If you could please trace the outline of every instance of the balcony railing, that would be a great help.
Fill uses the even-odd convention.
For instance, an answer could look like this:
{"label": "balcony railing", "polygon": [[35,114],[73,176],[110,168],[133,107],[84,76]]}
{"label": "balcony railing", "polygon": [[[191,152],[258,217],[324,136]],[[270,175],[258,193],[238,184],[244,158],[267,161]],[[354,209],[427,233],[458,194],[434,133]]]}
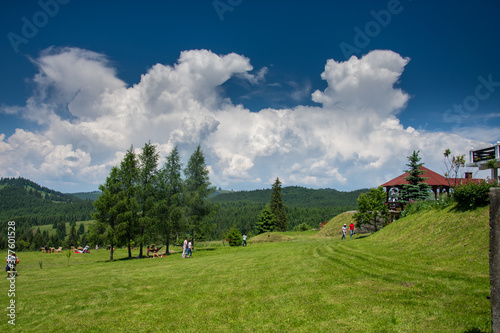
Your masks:
{"label": "balcony railing", "polygon": [[472,155],[472,162],[476,163],[479,162],[488,161],[494,159],[496,159],[495,152],[495,147],[490,147],[488,148],[471,151]]}

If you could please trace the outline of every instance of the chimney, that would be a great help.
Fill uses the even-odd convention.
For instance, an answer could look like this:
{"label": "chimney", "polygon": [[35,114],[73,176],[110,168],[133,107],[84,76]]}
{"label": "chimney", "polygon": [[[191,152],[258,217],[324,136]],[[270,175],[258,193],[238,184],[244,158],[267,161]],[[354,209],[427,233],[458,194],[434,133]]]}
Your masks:
{"label": "chimney", "polygon": [[472,179],[472,172],[465,172],[465,178],[468,179]]}

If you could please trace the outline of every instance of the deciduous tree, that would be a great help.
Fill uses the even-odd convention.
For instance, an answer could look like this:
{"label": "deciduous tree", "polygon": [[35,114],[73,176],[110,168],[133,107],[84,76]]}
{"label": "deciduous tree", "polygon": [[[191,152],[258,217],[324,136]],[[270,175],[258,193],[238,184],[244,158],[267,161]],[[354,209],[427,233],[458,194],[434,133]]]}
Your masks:
{"label": "deciduous tree", "polygon": [[358,207],[356,212],[353,217],[357,223],[357,228],[365,224],[370,225],[374,227],[375,232],[378,231],[377,224],[386,224],[388,219],[389,213],[387,205],[385,205],[386,194],[383,188],[379,187],[380,188],[372,188],[369,192],[360,194],[357,200]]}
{"label": "deciduous tree", "polygon": [[465,155],[459,155],[455,156],[451,155],[450,149],[446,149],[444,153],[444,162],[446,169],[445,176],[448,182],[449,186],[457,186],[457,179],[461,168],[465,168]]}

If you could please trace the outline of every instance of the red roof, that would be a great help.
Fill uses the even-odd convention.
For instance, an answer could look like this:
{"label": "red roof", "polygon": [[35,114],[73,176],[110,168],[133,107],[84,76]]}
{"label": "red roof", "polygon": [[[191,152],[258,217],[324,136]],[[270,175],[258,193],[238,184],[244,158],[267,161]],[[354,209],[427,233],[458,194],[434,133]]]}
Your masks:
{"label": "red roof", "polygon": [[[429,178],[422,181],[430,186],[445,186],[449,187],[448,180],[443,176],[423,166],[419,168],[425,172],[420,177]],[[381,185],[381,186],[386,187],[399,186],[409,183],[404,179],[410,175],[407,173],[405,173],[393,179]]]}

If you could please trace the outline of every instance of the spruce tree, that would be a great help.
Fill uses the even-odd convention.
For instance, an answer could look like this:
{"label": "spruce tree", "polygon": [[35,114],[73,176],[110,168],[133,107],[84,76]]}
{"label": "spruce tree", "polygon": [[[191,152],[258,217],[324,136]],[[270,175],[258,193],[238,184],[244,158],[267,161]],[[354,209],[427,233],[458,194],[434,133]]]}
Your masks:
{"label": "spruce tree", "polygon": [[276,227],[276,217],[272,212],[269,206],[269,204],[267,207],[262,210],[258,216],[256,224],[256,229],[258,234],[274,231]]}
{"label": "spruce tree", "polygon": [[226,233],[225,237],[226,239],[230,239],[229,241],[229,245],[232,246],[241,246],[243,241],[242,240],[242,235],[238,229],[234,224]]}
{"label": "spruce tree", "polygon": [[421,176],[425,171],[421,169],[424,163],[419,163],[421,159],[418,155],[420,151],[413,151],[412,155],[408,156],[409,163],[407,165],[409,170],[405,170],[409,175],[405,179],[408,183],[403,186],[404,194],[406,201],[414,200],[422,200],[427,198],[429,194],[429,188],[428,184],[424,183],[427,178]]}
{"label": "spruce tree", "polygon": [[78,238],[77,231],[75,226],[72,226],[70,230],[68,241],[68,247],[75,246],[79,245],[78,244]]}
{"label": "spruce tree", "polygon": [[287,217],[285,211],[285,207],[283,201],[281,189],[281,183],[278,177],[272,187],[271,200],[270,207],[271,211],[276,217],[276,231],[280,231],[284,232],[287,231]]}

